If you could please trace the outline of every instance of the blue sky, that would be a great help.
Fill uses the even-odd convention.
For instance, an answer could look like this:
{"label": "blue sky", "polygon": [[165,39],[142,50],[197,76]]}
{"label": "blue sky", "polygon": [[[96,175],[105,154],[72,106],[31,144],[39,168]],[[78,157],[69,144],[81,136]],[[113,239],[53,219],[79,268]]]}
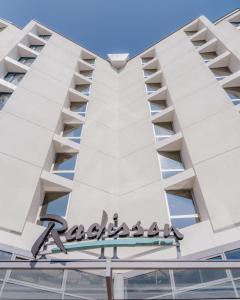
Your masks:
{"label": "blue sky", "polygon": [[129,52],[131,56],[135,55],[197,17],[203,14],[207,16],[210,20],[214,20],[235,9],[240,7],[240,0],[37,0],[0,0],[0,17],[8,20],[21,27],[23,27],[29,20],[34,19],[58,32],[98,54],[104,57],[109,53]]}

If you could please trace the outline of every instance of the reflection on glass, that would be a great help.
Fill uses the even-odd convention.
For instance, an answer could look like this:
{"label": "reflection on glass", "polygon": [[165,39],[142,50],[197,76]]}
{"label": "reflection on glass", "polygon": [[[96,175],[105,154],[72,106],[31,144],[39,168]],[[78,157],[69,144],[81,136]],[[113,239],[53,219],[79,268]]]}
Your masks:
{"label": "reflection on glass", "polygon": [[74,112],[76,112],[80,115],[84,117],[85,117],[86,113],[87,103],[85,102],[71,102],[70,105],[70,110]]}
{"label": "reflection on glass", "polygon": [[151,115],[153,115],[160,112],[166,108],[167,106],[166,101],[164,100],[158,100],[154,101],[151,101],[150,104]]}
{"label": "reflection on glass", "polygon": [[[167,270],[158,270],[156,271],[150,272],[136,276],[125,279],[125,288],[127,295],[127,299],[142,299],[159,296],[162,295],[171,293],[172,290],[171,287],[169,271]],[[172,295],[170,294],[169,298],[172,298]]]}
{"label": "reflection on glass", "polygon": [[[240,261],[240,249],[237,249],[233,250],[225,252],[226,258],[229,260],[236,260]],[[235,278],[240,277],[240,269],[234,269],[236,270],[231,270],[232,274],[233,277]]]}
{"label": "reflection on glass", "polygon": [[162,84],[160,83],[147,83],[146,85],[146,89],[148,94],[152,94],[153,93],[162,87]]}
{"label": "reflection on glass", "polygon": [[46,192],[45,195],[42,207],[41,215],[52,214],[60,215],[60,216],[64,217],[66,214],[67,207],[69,199],[69,193],[67,192]]}
{"label": "reflection on glass", "polygon": [[10,283],[6,283],[3,290],[1,298],[6,299],[55,299],[61,299],[61,294],[59,294],[47,291],[19,285]]}
{"label": "reflection on glass", "polygon": [[42,34],[38,35],[39,37],[45,40],[50,40],[48,39],[52,36],[49,34]]}
{"label": "reflection on glass", "polygon": [[74,174],[75,170],[74,172],[77,156],[77,154],[75,153],[57,153],[55,159],[55,161],[53,167],[53,173],[55,174],[71,180],[73,180]]}
{"label": "reflection on glass", "polygon": [[173,127],[173,126],[172,122],[163,122],[159,123],[154,123],[154,130],[156,141],[157,142],[158,142],[175,134]]}
{"label": "reflection on glass", "polygon": [[34,62],[35,58],[33,57],[21,57],[17,60],[20,62],[24,64],[24,65],[31,66],[31,64]]}
{"label": "reflection on glass", "polygon": [[31,48],[31,49],[36,51],[39,52],[43,49],[44,46],[42,45],[30,45],[29,48]]}
{"label": "reflection on glass", "polygon": [[233,104],[236,105],[240,104],[240,87],[230,87],[232,88],[228,87],[230,88],[225,88],[225,90],[227,93]]}
{"label": "reflection on glass", "polygon": [[11,83],[16,85],[21,81],[25,74],[26,73],[24,73],[9,72],[4,76],[4,80],[5,80]]}
{"label": "reflection on glass", "polygon": [[80,92],[84,94],[85,95],[89,96],[90,92],[90,84],[77,84],[76,86],[75,84],[75,89]]}
{"label": "reflection on glass", "polygon": [[10,97],[12,93],[4,92],[0,92],[0,110],[2,110],[4,106]]}
{"label": "reflection on glass", "polygon": [[64,124],[63,133],[63,135],[62,136],[68,139],[77,143],[80,143],[80,141],[82,130],[82,124]]}
{"label": "reflection on glass", "polygon": [[184,171],[184,167],[181,158],[180,151],[170,151],[168,152],[164,151],[160,151],[159,154],[161,166],[161,170],[162,176],[163,178],[167,178],[174,175]]}
{"label": "reflection on glass", "polygon": [[171,219],[171,223],[177,227],[177,228],[181,228],[189,226],[194,224],[198,222],[198,216],[195,205],[193,200],[192,191],[188,190],[173,190],[171,191],[167,191],[166,193],[168,204]]}
{"label": "reflection on glass", "polygon": [[84,297],[87,297],[95,299],[107,299],[106,280],[104,276],[102,276],[91,273],[75,270],[68,270],[66,285],[66,293],[67,293]]}
{"label": "reflection on glass", "polygon": [[[8,252],[2,251],[0,251],[0,261],[6,261],[11,260],[12,254]],[[0,271],[0,279],[3,279],[6,273],[6,270],[2,269]]]}

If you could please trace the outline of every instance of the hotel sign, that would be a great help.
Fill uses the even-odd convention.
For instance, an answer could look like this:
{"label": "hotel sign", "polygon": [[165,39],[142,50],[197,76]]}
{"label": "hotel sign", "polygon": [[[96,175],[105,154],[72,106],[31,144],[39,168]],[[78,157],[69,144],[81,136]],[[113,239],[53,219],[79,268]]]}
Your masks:
{"label": "hotel sign", "polygon": [[67,253],[68,251],[81,250],[111,247],[125,247],[159,245],[173,245],[174,240],[177,242],[183,239],[183,234],[174,226],[170,226],[169,224],[165,224],[163,229],[160,229],[157,222],[153,222],[146,230],[141,226],[141,221],[137,221],[133,226],[129,226],[124,222],[119,225],[118,222],[118,214],[114,214],[112,222],[108,222],[108,214],[103,209],[101,222],[91,224],[86,230],[84,225],[75,225],[68,229],[67,221],[63,218],[57,215],[49,214],[40,218],[40,222],[48,222],[47,227],[34,243],[31,250],[32,253],[35,259],[51,237],[55,245],[56,246],[52,249],[52,253],[61,252]]}

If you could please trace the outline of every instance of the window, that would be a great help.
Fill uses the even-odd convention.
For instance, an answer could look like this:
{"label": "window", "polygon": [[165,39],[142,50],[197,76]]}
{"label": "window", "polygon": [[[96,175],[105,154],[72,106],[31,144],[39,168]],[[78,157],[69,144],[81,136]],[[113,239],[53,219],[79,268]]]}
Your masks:
{"label": "window", "polygon": [[75,89],[80,92],[87,96],[91,95],[90,94],[90,84],[82,84],[78,85],[75,85]]}
{"label": "window", "polygon": [[24,64],[24,65],[31,66],[32,62],[33,63],[35,59],[35,57],[21,57],[17,60],[20,62]]}
{"label": "window", "polygon": [[25,73],[9,72],[4,76],[4,80],[5,80],[11,83],[16,85],[21,81],[25,74]]}
{"label": "window", "polygon": [[2,110],[4,106],[10,97],[12,93],[4,92],[0,92],[0,110]]}
{"label": "window", "polygon": [[231,21],[230,23],[235,27],[238,29],[240,29],[240,21]]}
{"label": "window", "polygon": [[148,93],[149,95],[155,92],[162,87],[162,84],[160,83],[147,83],[146,86],[147,95]]}
{"label": "window", "polygon": [[213,51],[211,52],[200,53],[200,54],[204,60],[205,63],[207,63],[213,59],[217,57],[217,53]]}
{"label": "window", "polygon": [[197,30],[192,30],[190,31],[185,31],[185,33],[187,36],[191,36],[195,34],[196,32],[197,34]]}
{"label": "window", "polygon": [[81,136],[82,130],[82,125],[80,124],[64,124],[64,126],[62,134],[63,137],[72,141],[77,142],[75,143],[80,143]]}
{"label": "window", "polygon": [[188,190],[174,190],[172,191],[167,191],[166,193],[167,201],[169,209],[171,224],[176,226],[176,227],[181,229],[182,228],[195,224],[199,222],[199,218],[194,202],[193,198],[192,191]]}
{"label": "window", "polygon": [[153,59],[153,57],[144,57],[140,59],[142,60],[142,63],[143,65],[147,63]]}
{"label": "window", "polygon": [[95,66],[95,59],[83,59],[84,61],[93,66]]}
{"label": "window", "polygon": [[75,167],[77,155],[76,153],[57,153],[55,159],[55,161],[52,167],[52,172],[55,174],[71,180],[73,180],[74,175],[75,171]]}
{"label": "window", "polygon": [[143,70],[144,74],[144,78],[148,78],[149,77],[156,72],[157,72],[157,69],[145,69]]}
{"label": "window", "polygon": [[228,76],[232,74],[232,73],[228,67],[219,67],[217,68],[211,68],[211,70],[214,74],[216,78],[218,81],[223,79]]}
{"label": "window", "polygon": [[166,101],[164,100],[155,100],[157,101],[152,101],[149,103],[150,107],[151,116],[152,115],[154,115],[160,112],[166,108],[167,106]]}
{"label": "window", "polygon": [[43,49],[44,46],[42,45],[30,45],[29,48],[31,48],[31,49],[36,51],[39,52]]}
{"label": "window", "polygon": [[38,35],[39,37],[45,40],[50,40],[48,39],[52,36],[49,34],[42,34]]}
{"label": "window", "polygon": [[162,122],[160,123],[154,123],[154,130],[156,142],[158,142],[175,134],[173,127],[173,124],[170,122]]}
{"label": "window", "polygon": [[[240,249],[236,249],[229,251],[225,252],[225,255],[228,260],[238,260],[239,262],[240,258]],[[237,270],[231,270],[232,275],[234,278],[239,277],[240,277],[240,269],[235,269]]]}
{"label": "window", "polygon": [[198,40],[196,41],[192,41],[193,45],[197,48],[205,44],[206,42],[206,40]]}
{"label": "window", "polygon": [[55,214],[64,217],[66,216],[67,207],[68,205],[70,192],[46,192],[44,198],[41,211],[41,216],[43,216],[47,214]]}
{"label": "window", "polygon": [[91,80],[92,78],[93,70],[81,70],[79,73],[85,77]]}
{"label": "window", "polygon": [[229,88],[225,88],[225,90],[227,93],[233,104],[236,105],[240,104],[240,87],[233,87]]}
{"label": "window", "polygon": [[74,112],[76,112],[80,115],[84,117],[85,117],[86,114],[87,104],[86,102],[71,102],[70,105],[70,110]]}
{"label": "window", "polygon": [[175,175],[179,173],[184,171],[184,166],[182,162],[181,157],[180,151],[170,151],[168,152],[164,151],[160,151],[159,154],[161,169],[162,178],[164,179]]}

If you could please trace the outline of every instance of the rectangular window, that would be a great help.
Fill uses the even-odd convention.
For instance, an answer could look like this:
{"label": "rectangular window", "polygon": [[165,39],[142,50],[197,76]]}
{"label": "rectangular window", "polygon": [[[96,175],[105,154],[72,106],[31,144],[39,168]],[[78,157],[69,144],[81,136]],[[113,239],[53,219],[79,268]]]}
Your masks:
{"label": "rectangular window", "polygon": [[171,191],[166,191],[166,194],[169,211],[170,214],[171,224],[176,226],[176,227],[181,229],[182,228],[195,224],[199,222],[199,216],[194,202],[193,195],[192,191],[188,190],[173,190]]}
{"label": "rectangular window", "polygon": [[62,136],[67,139],[68,139],[77,143],[80,143],[81,136],[82,130],[82,124],[64,124],[63,133],[62,131]]}
{"label": "rectangular window", "polygon": [[217,68],[211,68],[212,73],[213,72],[215,76],[218,81],[223,79],[228,76],[232,74],[231,70],[227,67],[219,67]]}
{"label": "rectangular window", "polygon": [[5,80],[11,83],[16,85],[21,81],[25,74],[25,73],[9,72],[4,76],[4,80]]}
{"label": "rectangular window", "polygon": [[82,60],[93,66],[95,66],[95,59],[84,59]]}
{"label": "rectangular window", "polygon": [[77,154],[75,153],[57,153],[55,159],[55,161],[52,168],[52,172],[55,174],[71,180],[73,180],[74,175],[75,171],[75,167],[77,156]]}
{"label": "rectangular window", "polygon": [[238,29],[240,29],[240,21],[234,21],[230,22],[232,25]]}
{"label": "rectangular window", "polygon": [[192,30],[190,31],[185,31],[185,34],[188,36],[192,36],[199,31],[195,30]]}
{"label": "rectangular window", "polygon": [[162,178],[164,179],[175,175],[184,171],[184,167],[181,157],[180,151],[160,151],[159,154],[161,169]]}
{"label": "rectangular window", "polygon": [[2,110],[4,106],[10,97],[12,93],[2,92],[0,92],[0,110]]}
{"label": "rectangular window", "polygon": [[151,115],[154,115],[162,111],[166,108],[167,108],[167,104],[165,100],[157,100],[149,102]]}
{"label": "rectangular window", "polygon": [[39,37],[45,40],[50,40],[48,39],[52,36],[48,34],[41,34],[37,36],[39,36]]}
{"label": "rectangular window", "polygon": [[162,87],[162,84],[160,83],[147,83],[146,86],[146,91],[148,95],[149,95],[155,92]]}
{"label": "rectangular window", "polygon": [[91,80],[92,80],[92,78],[93,70],[81,70],[79,73],[85,77]]}
{"label": "rectangular window", "polygon": [[142,66],[143,65],[147,63],[153,59],[153,57],[143,57],[142,59],[141,57],[142,62]]}
{"label": "rectangular window", "polygon": [[30,66],[31,66],[32,62],[33,63],[35,59],[35,57],[21,57],[17,60],[20,62],[25,65]]}
{"label": "rectangular window", "polygon": [[234,105],[239,105],[240,103],[240,87],[228,87],[230,88],[225,88],[225,90],[227,93],[231,101]]}
{"label": "rectangular window", "polygon": [[31,49],[36,51],[39,52],[43,49],[44,46],[42,45],[30,45],[29,48],[31,48]]}
{"label": "rectangular window", "polygon": [[[43,216],[47,214],[54,214],[64,217],[66,216],[67,208],[68,206],[70,193],[68,192],[46,192],[44,198],[44,200],[42,205],[41,214],[39,215]],[[46,225],[46,223],[42,224],[45,225]]]}
{"label": "rectangular window", "polygon": [[[240,258],[240,249],[235,249],[233,250],[232,250],[225,252],[225,255],[228,260],[238,260],[239,262]],[[231,270],[232,275],[235,279],[236,278],[240,277],[240,269],[235,269],[237,270]]]}
{"label": "rectangular window", "polygon": [[155,138],[156,142],[160,142],[160,141],[169,137],[175,134],[173,126],[174,125],[170,122],[163,122],[159,123],[154,123],[154,130]]}
{"label": "rectangular window", "polygon": [[79,84],[75,85],[75,89],[80,92],[87,96],[91,95],[90,94],[90,84],[82,84],[78,85]]}
{"label": "rectangular window", "polygon": [[82,116],[85,117],[86,115],[87,103],[85,102],[71,102],[70,105],[70,110],[77,113]]}
{"label": "rectangular window", "polygon": [[205,63],[207,63],[213,59],[217,57],[217,53],[214,51],[210,52],[208,52],[200,53],[200,54],[204,60]]}
{"label": "rectangular window", "polygon": [[205,44],[206,42],[206,40],[198,40],[196,41],[192,41],[193,45],[197,48]]}
{"label": "rectangular window", "polygon": [[154,74],[156,71],[157,73],[157,69],[145,69],[143,70],[144,74],[144,78],[147,78]]}

